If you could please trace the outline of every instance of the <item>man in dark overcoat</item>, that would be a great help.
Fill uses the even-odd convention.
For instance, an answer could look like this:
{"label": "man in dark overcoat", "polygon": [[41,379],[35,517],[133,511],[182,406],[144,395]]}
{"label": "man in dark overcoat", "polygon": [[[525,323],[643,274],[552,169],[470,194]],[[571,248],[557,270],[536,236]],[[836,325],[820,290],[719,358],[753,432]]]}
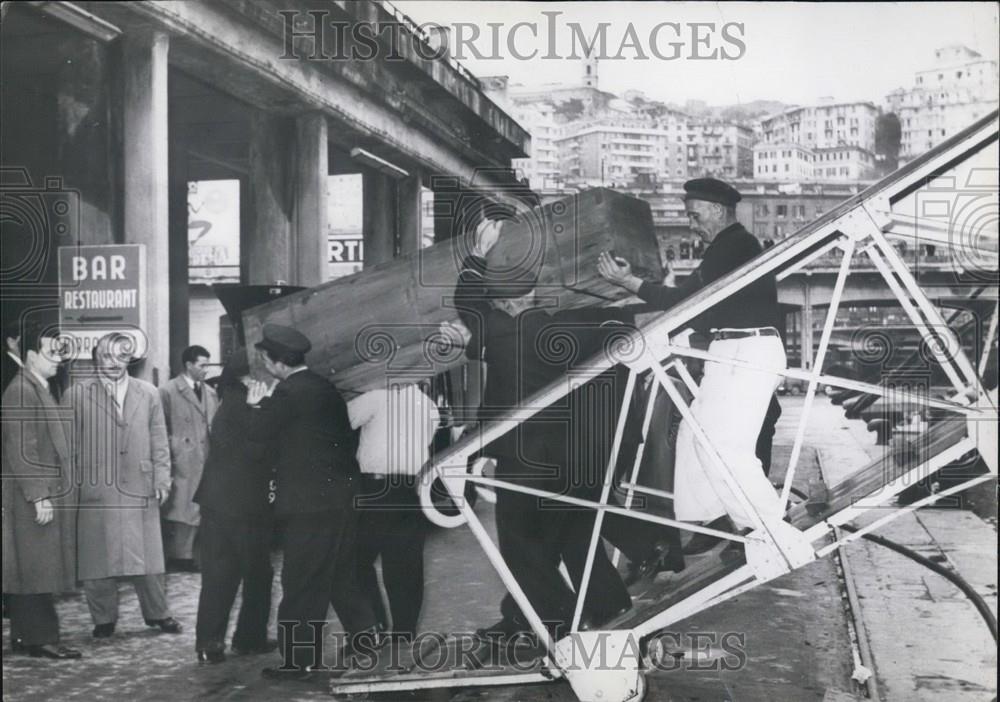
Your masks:
{"label": "man in dark overcoat", "polygon": [[193,498],[201,508],[200,544],[202,581],[198,607],[196,649],[199,660],[215,663],[225,660],[225,639],[230,612],[242,582],[242,600],[232,643],[233,650],[240,654],[269,652],[277,645],[267,637],[273,574],[270,558],[275,492],[269,489],[274,471],[273,444],[258,440],[250,431],[250,418],[255,410],[246,403],[250,371],[245,348],[238,348],[233,352],[222,373],[219,385],[221,404],[212,424],[207,459],[201,481]]}
{"label": "man in dark overcoat", "polygon": [[11,381],[1,397],[4,410],[3,435],[3,590],[7,597],[12,630],[19,639],[20,647],[32,656],[54,659],[81,658],[81,652],[59,645],[59,623],[52,594],[74,591],[76,579],[75,509],[72,503],[72,462],[65,411],[56,404],[47,381],[55,375],[59,364],[56,330],[29,325],[20,336],[24,366]]}
{"label": "man in dark overcoat", "polygon": [[[307,368],[304,358],[312,343],[296,329],[270,323],[263,327],[263,339],[255,345],[268,372],[279,381],[269,396],[267,388],[258,381],[251,384],[246,402],[254,407],[248,435],[260,440],[275,442],[277,493],[275,507],[283,554],[281,578],[282,596],[278,611],[278,636],[285,665],[262,671],[267,678],[290,679],[308,676],[311,668],[322,665],[321,631],[316,631],[309,622],[324,622],[330,602],[351,641],[360,634],[376,639],[376,619],[369,602],[357,585],[355,553],[357,518],[354,506],[360,474],[356,458],[357,440],[349,420],[346,403],[332,383]],[[298,641],[313,641],[305,647]]]}

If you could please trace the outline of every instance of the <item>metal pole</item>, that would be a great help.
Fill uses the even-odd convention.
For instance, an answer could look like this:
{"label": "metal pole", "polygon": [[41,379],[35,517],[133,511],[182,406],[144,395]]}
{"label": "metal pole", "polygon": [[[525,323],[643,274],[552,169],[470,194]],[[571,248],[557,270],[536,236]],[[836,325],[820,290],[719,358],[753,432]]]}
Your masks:
{"label": "metal pole", "polygon": [[[650,389],[641,432],[642,440],[638,446],[630,477],[630,483],[622,483],[627,491],[624,507],[630,509],[637,486],[636,483],[644,453],[647,438],[652,416],[655,400],[659,387],[658,383],[653,383]],[[611,557],[612,565],[617,567],[619,563],[621,552],[616,546]]]}
{"label": "metal pole", "polygon": [[748,539],[742,536],[705,527],[689,522],[683,522],[668,518],[613,506],[592,501],[549,492],[491,478],[476,476],[470,476],[465,479],[473,483],[477,483],[549,499],[640,520],[654,523],[665,526],[671,526],[697,533],[701,533],[732,541],[743,543]]}
{"label": "metal pole", "polygon": [[998,325],[998,316],[1000,316],[1000,301],[994,308],[988,331],[984,340],[983,349],[977,369],[980,377],[985,371],[991,351],[991,347],[994,339],[996,337]]}
{"label": "metal pole", "polygon": [[844,253],[836,281],[816,356],[812,369],[812,378],[809,382],[802,411],[791,453],[780,497],[783,509],[787,506],[796,469],[805,435],[805,432],[818,383],[817,379],[821,373],[828,345],[833,329],[836,317],[855,247],[854,240],[848,240],[844,248]]}
{"label": "metal pole", "polygon": [[[600,505],[607,504],[610,491],[614,478],[617,460],[632,395],[634,391],[637,373],[634,369],[630,369],[626,385],[625,395],[619,410],[618,422],[610,456],[606,469],[601,494]],[[589,586],[596,550],[600,544],[600,534],[605,514],[604,510],[598,510],[595,516],[587,557],[577,596],[577,600],[570,631],[577,632]]]}
{"label": "metal pole", "polygon": [[[966,376],[967,383],[959,383],[955,389],[962,390],[968,385],[974,386],[979,393],[984,391],[975,370],[963,351],[960,341],[954,334],[937,309],[929,301],[898,254],[887,241],[880,231],[876,230],[871,233],[875,244],[895,270],[900,279],[928,320],[941,329],[941,335],[954,340],[956,345],[954,353],[949,353],[949,349],[942,349],[940,355],[955,366]],[[936,346],[931,346],[932,351],[937,351]],[[934,339],[927,339],[930,344]],[[945,366],[946,372],[949,366]]]}
{"label": "metal pole", "polygon": [[721,473],[724,481],[752,522],[756,529],[766,534],[771,541],[775,542],[772,534],[752,503],[744,492],[735,475],[718,453],[707,435],[684,400],[673,386],[662,367],[656,364],[653,369],[664,388],[671,397],[686,422],[690,424],[692,430],[715,466]]}
{"label": "metal pole", "polygon": [[932,504],[942,498],[947,497],[986,481],[996,479],[997,476],[991,473],[987,473],[973,478],[950,488],[930,495],[909,505],[900,508],[896,511],[879,519],[864,527],[854,532],[850,532],[833,543],[817,551],[817,558],[822,557],[843,545],[860,538],[866,534],[908,513],[927,505]]}
{"label": "metal pole", "polygon": [[[966,437],[903,474],[879,487],[875,492],[857,499],[848,507],[815,524],[804,531],[807,540],[814,541],[827,533],[829,526],[843,524],[890,499],[907,487],[976,448],[975,441]],[[824,555],[817,552],[817,557]]]}
{"label": "metal pole", "polygon": [[[782,369],[761,367],[744,361],[716,356],[700,350],[684,347],[666,346],[664,349],[676,354],[750,369],[767,371],[786,377],[809,381],[813,377],[812,373],[790,368]],[[892,393],[896,397],[900,397],[921,404],[958,413],[972,415],[980,414],[982,409],[945,400],[937,400],[905,391],[893,389]],[[882,397],[889,395],[891,391],[881,386],[822,374],[817,376],[817,380],[823,384],[841,388],[855,390]]]}
{"label": "metal pole", "polygon": [[510,569],[499,550],[492,540],[463,494],[464,488],[456,490],[452,483],[461,484],[460,479],[442,477],[442,481],[450,494],[455,504],[459,506],[473,534],[490,562],[526,618],[533,631],[544,645],[549,654],[549,666],[558,669],[551,654],[554,649],[554,643],[546,627]]}

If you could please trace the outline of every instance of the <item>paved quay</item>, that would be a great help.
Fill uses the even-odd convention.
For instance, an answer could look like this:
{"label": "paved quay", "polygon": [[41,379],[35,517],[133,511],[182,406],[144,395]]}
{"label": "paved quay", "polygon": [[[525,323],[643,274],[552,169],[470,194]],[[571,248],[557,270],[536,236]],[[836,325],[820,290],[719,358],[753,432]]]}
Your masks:
{"label": "paved quay", "polygon": [[[647,700],[835,702],[863,698],[851,676],[854,671],[843,590],[833,558],[825,558],[673,626],[680,650],[687,650],[677,669],[649,674]],[[194,652],[194,624],[200,580],[197,574],[169,574],[169,596],[175,615],[186,627],[180,636],[159,635],[144,626],[133,590],[123,585],[119,633],[109,641],[95,642],[89,637],[92,626],[82,595],[65,597],[58,604],[65,644],[82,649],[84,660],[60,664],[10,653],[8,623],[4,619],[3,692],[7,700],[301,700],[330,699],[322,685],[279,684],[261,679],[258,669],[277,660],[271,656],[235,657],[218,666],[197,665]],[[964,700],[987,702],[996,695],[996,647],[971,604],[949,583],[916,564],[864,540],[846,548],[861,606],[859,633],[867,638],[873,653],[876,685],[881,700]],[[427,592],[421,627],[429,632],[464,633],[495,620],[503,588],[467,529],[433,530],[427,545]],[[898,520],[879,532],[952,564],[996,608],[996,523],[964,510],[925,510]],[[804,486],[821,459],[825,476],[834,482],[880,451],[862,425],[847,421],[838,407],[819,396],[806,438],[807,451],[795,485]],[[388,701],[412,699],[458,702],[489,700],[521,702],[574,700],[566,682],[532,686],[446,690],[416,694],[388,693],[373,698]],[[780,477],[793,440],[803,399],[786,396],[776,442],[775,478]],[[727,659],[724,651],[696,637],[727,633],[744,637],[745,662],[732,671],[712,663]],[[492,531],[491,508],[482,502],[476,509]],[[275,601],[281,595],[276,576]]]}

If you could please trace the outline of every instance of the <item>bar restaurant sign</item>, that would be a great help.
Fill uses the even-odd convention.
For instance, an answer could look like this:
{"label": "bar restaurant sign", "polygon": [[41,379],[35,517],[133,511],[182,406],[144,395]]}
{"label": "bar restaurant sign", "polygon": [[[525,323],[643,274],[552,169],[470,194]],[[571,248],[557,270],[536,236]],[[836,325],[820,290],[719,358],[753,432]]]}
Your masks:
{"label": "bar restaurant sign", "polygon": [[73,341],[72,358],[89,358],[98,339],[113,331],[124,333],[133,338],[132,355],[136,359],[145,355],[147,345],[144,331],[146,322],[146,287],[145,246],[140,244],[71,246],[59,247],[60,324],[63,334]]}

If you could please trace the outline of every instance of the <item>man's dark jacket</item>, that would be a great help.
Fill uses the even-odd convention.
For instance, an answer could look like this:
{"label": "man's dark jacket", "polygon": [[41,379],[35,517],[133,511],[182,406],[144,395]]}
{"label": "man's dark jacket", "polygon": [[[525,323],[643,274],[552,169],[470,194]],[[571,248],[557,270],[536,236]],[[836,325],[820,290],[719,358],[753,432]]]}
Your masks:
{"label": "man's dark jacket", "polygon": [[310,370],[301,370],[279,382],[271,396],[263,400],[251,413],[249,435],[258,440],[275,441],[276,451],[277,478],[276,517],[320,513],[342,508],[346,493],[356,489],[359,468],[355,456],[357,445],[356,435],[350,425],[346,404],[339,392],[331,383]]}
{"label": "man's dark jacket", "polygon": [[[763,250],[758,240],[739,223],[734,223],[720,232],[707,248],[697,269],[678,287],[668,287],[654,283],[644,282],[636,294],[655,309],[666,310],[698,291],[742,266],[760,254]],[[690,322],[690,326],[706,337],[713,328],[751,328],[772,326],[782,330],[781,311],[778,304],[776,279],[772,273],[762,277],[716,304]]]}
{"label": "man's dark jacket", "polygon": [[275,469],[273,443],[260,441],[250,430],[251,415],[256,411],[246,403],[247,390],[240,382],[223,385],[223,400],[213,419],[209,437],[209,449],[202,478],[194,499],[201,507],[228,517],[255,521],[270,518],[272,511],[268,498],[269,484]]}

